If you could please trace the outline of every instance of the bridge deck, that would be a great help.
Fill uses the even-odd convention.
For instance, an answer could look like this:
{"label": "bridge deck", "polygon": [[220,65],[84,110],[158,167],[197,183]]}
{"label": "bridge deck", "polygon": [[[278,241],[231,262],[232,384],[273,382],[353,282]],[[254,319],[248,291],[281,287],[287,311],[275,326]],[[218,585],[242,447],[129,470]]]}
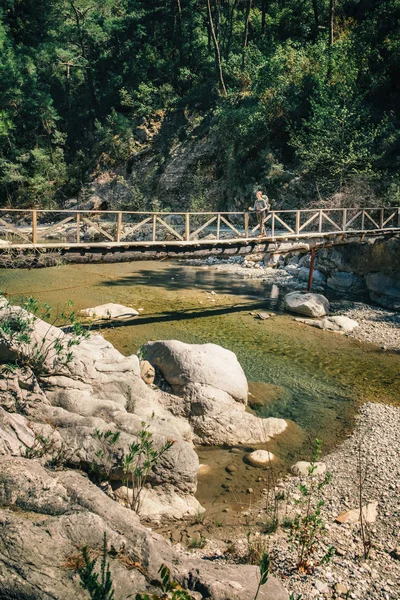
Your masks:
{"label": "bridge deck", "polygon": [[206,213],[147,213],[127,211],[92,211],[70,210],[55,211],[49,210],[0,209],[0,251],[9,249],[22,250],[87,250],[146,249],[211,247],[225,247],[293,240],[347,236],[359,233],[366,235],[400,232],[400,208],[396,207],[374,208],[317,209],[269,211],[264,219],[265,235],[259,237],[260,225],[254,214],[247,212]]}

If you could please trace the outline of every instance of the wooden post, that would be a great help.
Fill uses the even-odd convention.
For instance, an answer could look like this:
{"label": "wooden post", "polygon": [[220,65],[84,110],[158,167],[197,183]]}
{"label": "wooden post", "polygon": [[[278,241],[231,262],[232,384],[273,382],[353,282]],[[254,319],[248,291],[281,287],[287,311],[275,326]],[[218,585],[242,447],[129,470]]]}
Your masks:
{"label": "wooden post", "polygon": [[217,240],[221,239],[220,238],[220,228],[221,216],[218,212],[217,221]]}
{"label": "wooden post", "polygon": [[321,233],[322,233],[322,210],[319,210],[319,219],[318,232]]}
{"label": "wooden post", "polygon": [[190,213],[185,213],[185,241],[189,241],[190,239]]}
{"label": "wooden post", "polygon": [[35,244],[37,243],[37,212],[36,210],[32,210],[32,243]]}
{"label": "wooden post", "polygon": [[81,216],[79,212],[76,215],[76,242],[79,243],[80,243],[80,232]]}
{"label": "wooden post", "polygon": [[383,229],[384,225],[383,226],[384,222],[384,208],[381,208],[380,211],[380,229]]}
{"label": "wooden post", "polygon": [[400,229],[400,206],[397,210],[397,225]]}
{"label": "wooden post", "polygon": [[311,252],[311,256],[309,272],[308,284],[307,288],[307,292],[311,292],[312,286],[314,268],[315,256],[315,248],[312,248]]}
{"label": "wooden post", "polygon": [[121,237],[122,223],[122,213],[120,210],[117,214],[117,218],[116,237],[116,241],[117,243],[120,242]]}
{"label": "wooden post", "polygon": [[156,240],[156,221],[157,215],[155,214],[153,214],[152,225],[152,241],[155,242]]}
{"label": "wooden post", "polygon": [[296,213],[296,221],[295,230],[296,234],[299,234],[300,228],[300,214],[301,214],[299,210],[297,210]]}
{"label": "wooden post", "polygon": [[272,212],[271,215],[271,237],[273,238],[275,234],[275,212]]}
{"label": "wooden post", "polygon": [[248,238],[249,236],[249,214],[250,213],[246,212],[244,214],[244,224],[245,238]]}
{"label": "wooden post", "polygon": [[365,212],[366,211],[362,210],[361,223],[361,231],[365,230],[364,229],[365,221]]}
{"label": "wooden post", "polygon": [[347,221],[347,209],[345,208],[343,209],[342,222],[342,230],[345,231],[346,231]]}

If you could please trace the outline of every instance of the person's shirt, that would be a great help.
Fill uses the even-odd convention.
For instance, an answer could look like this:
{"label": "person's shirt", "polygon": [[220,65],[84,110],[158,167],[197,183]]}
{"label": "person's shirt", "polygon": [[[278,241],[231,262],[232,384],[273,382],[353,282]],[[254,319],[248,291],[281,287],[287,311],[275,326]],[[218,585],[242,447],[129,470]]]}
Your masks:
{"label": "person's shirt", "polygon": [[254,210],[259,213],[269,209],[269,204],[267,195],[263,195],[260,199],[256,198],[254,206]]}

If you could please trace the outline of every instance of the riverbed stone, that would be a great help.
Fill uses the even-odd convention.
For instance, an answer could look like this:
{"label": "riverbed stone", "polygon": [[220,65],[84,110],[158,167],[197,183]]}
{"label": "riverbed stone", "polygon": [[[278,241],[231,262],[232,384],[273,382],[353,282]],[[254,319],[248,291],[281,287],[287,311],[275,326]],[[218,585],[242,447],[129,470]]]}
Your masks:
{"label": "riverbed stone", "polygon": [[[299,476],[309,476],[309,468],[311,467],[311,463],[306,461],[299,461],[291,467],[291,471],[294,475]],[[326,472],[326,464],[322,462],[317,462],[313,464],[315,465],[315,469],[312,475],[324,475]]]}
{"label": "riverbed stone", "polygon": [[276,458],[274,454],[268,451],[264,450],[256,450],[247,455],[247,459],[252,466],[259,467],[269,467],[272,461]]}
{"label": "riverbed stone", "polygon": [[[340,523],[344,523],[351,524],[357,523],[360,519],[360,509],[356,508],[342,513],[338,516],[337,516],[335,520]],[[378,502],[372,502],[362,507],[363,520],[368,523],[375,523],[377,516],[377,510]]]}
{"label": "riverbed stone", "polygon": [[135,309],[118,304],[114,303],[108,303],[91,308],[88,308],[81,311],[81,314],[92,319],[97,320],[119,320],[117,321],[129,320],[138,316],[139,312]]}
{"label": "riverbed stone", "polygon": [[329,311],[329,302],[327,298],[320,294],[296,292],[292,292],[285,295],[284,300],[284,309],[291,312],[311,317],[321,317],[326,315]]}
{"label": "riverbed stone", "polygon": [[323,318],[322,320],[312,319],[306,319],[296,318],[295,321],[299,322],[315,327],[325,330],[340,333],[351,333],[355,328],[359,326],[358,322],[348,317],[344,316],[332,316]]}

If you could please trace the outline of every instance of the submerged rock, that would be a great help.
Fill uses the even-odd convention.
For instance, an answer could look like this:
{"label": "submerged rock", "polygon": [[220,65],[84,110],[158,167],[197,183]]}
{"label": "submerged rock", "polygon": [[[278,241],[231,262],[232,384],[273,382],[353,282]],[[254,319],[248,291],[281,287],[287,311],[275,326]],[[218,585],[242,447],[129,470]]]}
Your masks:
{"label": "submerged rock", "polygon": [[284,309],[290,312],[300,314],[311,317],[321,317],[326,315],[329,311],[329,302],[327,298],[320,294],[296,292],[292,292],[285,295],[284,300]]}
{"label": "submerged rock", "polygon": [[264,450],[256,450],[247,455],[247,459],[249,463],[253,466],[258,467],[266,467],[270,466],[271,462],[276,458],[275,455],[268,451]]}
{"label": "submerged rock", "polygon": [[296,318],[295,320],[302,323],[325,330],[332,331],[343,334],[352,332],[355,328],[359,326],[358,322],[348,317],[344,316],[333,316],[331,317],[327,317],[321,320],[309,319],[304,319]]}
{"label": "submerged rock", "polygon": [[81,311],[82,315],[89,317],[93,319],[106,320],[128,320],[136,317],[140,314],[137,310],[119,304],[111,303],[107,303],[92,308],[88,308]]}

